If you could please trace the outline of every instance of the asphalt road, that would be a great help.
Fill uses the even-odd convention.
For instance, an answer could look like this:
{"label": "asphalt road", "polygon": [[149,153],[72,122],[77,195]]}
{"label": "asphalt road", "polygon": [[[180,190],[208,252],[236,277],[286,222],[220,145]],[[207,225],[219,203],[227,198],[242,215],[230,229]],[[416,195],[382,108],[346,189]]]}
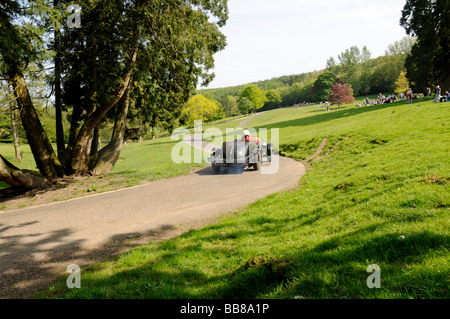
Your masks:
{"label": "asphalt road", "polygon": [[281,157],[275,157],[272,165],[276,165],[278,159],[279,166],[275,174],[261,174],[270,169],[266,163],[261,171],[225,172],[216,176],[209,167],[187,175],[153,182],[140,186],[39,207],[0,213],[0,298],[27,297],[34,289],[38,289],[66,272],[66,268],[71,264],[89,264],[119,253],[132,246],[132,239],[140,236],[141,240],[168,238],[213,222],[215,218],[224,213],[244,207],[267,195],[296,187],[305,170],[303,165],[293,160]]}

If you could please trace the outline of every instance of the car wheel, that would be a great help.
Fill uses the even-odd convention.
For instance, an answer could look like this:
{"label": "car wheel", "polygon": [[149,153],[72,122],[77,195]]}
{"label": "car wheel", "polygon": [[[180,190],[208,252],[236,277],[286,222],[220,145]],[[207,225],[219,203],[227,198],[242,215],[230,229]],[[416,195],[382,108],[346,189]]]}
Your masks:
{"label": "car wheel", "polygon": [[261,157],[262,156],[258,155],[257,161],[254,165],[253,163],[253,169],[256,171],[260,170],[261,164]]}
{"label": "car wheel", "polygon": [[272,153],[272,143],[268,143],[267,145],[267,149],[266,150],[267,157],[271,157]]}

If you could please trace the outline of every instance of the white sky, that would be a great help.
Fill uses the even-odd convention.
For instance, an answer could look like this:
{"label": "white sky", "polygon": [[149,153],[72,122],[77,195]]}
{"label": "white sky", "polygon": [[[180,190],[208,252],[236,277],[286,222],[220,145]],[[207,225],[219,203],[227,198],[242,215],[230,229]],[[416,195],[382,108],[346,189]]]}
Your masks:
{"label": "white sky", "polygon": [[285,75],[297,74],[324,69],[328,58],[332,56],[336,59],[339,54],[354,45],[362,48],[365,44],[371,52],[373,58],[383,55],[388,45],[402,39],[407,33],[399,23],[405,0],[228,0],[229,16],[228,24],[220,30],[227,36],[227,47],[215,55],[215,78],[207,88],[224,87],[243,84]]}

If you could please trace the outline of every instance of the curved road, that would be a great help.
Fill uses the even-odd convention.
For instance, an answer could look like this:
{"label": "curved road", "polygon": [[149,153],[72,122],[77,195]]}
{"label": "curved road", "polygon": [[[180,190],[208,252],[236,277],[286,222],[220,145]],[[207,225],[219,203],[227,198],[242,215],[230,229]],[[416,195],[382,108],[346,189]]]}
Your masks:
{"label": "curved road", "polygon": [[[244,207],[267,195],[296,187],[305,170],[303,165],[293,160],[281,157],[275,157],[272,166],[279,160],[279,166],[276,174],[262,174],[261,171],[227,172],[217,175],[208,167],[187,175],[153,182],[140,186],[29,209],[0,213],[0,298],[27,297],[36,289],[43,287],[59,275],[63,275],[70,264],[86,265],[98,262],[105,258],[122,253],[131,247],[156,239],[166,239],[213,222],[221,214]],[[264,164],[263,169],[269,170],[268,164]]]}

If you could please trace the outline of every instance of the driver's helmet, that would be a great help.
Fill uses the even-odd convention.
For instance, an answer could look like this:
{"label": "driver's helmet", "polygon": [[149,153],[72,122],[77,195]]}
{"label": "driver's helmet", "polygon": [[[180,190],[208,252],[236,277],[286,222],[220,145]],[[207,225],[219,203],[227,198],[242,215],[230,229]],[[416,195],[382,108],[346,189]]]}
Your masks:
{"label": "driver's helmet", "polygon": [[243,134],[242,132],[243,137],[250,136],[250,134],[249,130],[243,130]]}

